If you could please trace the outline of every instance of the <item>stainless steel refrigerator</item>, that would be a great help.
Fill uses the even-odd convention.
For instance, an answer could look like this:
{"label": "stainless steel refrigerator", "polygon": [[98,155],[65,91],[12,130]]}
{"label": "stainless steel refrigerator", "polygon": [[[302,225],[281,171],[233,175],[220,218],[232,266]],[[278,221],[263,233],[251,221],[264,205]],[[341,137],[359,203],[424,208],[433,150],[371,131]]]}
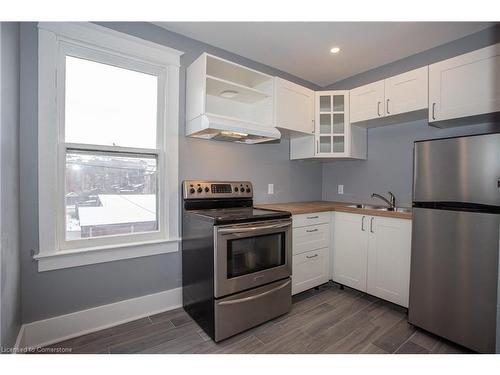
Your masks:
{"label": "stainless steel refrigerator", "polygon": [[414,150],[413,214],[409,315],[410,323],[478,352],[493,353],[500,351],[499,289],[500,177],[500,133],[416,142]]}

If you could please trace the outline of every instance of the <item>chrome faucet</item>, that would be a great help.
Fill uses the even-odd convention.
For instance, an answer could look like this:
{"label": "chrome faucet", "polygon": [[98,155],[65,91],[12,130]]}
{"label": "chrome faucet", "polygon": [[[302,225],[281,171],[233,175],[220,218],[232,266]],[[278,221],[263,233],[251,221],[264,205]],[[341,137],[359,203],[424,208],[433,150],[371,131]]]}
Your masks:
{"label": "chrome faucet", "polygon": [[380,199],[387,203],[389,207],[390,210],[394,210],[396,206],[396,201],[395,197],[393,193],[389,191],[388,193],[389,195],[389,199],[388,199],[381,195],[376,193],[374,193],[370,196],[373,198],[375,197]]}

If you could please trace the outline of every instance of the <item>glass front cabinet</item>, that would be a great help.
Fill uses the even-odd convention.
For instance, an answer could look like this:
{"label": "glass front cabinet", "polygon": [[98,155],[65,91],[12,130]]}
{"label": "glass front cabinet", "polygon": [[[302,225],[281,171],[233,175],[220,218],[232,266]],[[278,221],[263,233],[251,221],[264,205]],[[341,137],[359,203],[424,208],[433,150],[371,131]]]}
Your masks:
{"label": "glass front cabinet", "polygon": [[350,145],[346,141],[349,136],[349,98],[348,91],[330,91],[325,92],[316,92],[315,129],[316,155],[337,156],[344,157],[349,155],[349,151]]}
{"label": "glass front cabinet", "polygon": [[306,136],[293,138],[290,142],[290,151],[291,159],[327,158],[352,159],[366,159],[366,129],[351,125],[349,121],[349,90],[336,90],[334,91],[317,91],[315,94],[315,130],[313,136]]}

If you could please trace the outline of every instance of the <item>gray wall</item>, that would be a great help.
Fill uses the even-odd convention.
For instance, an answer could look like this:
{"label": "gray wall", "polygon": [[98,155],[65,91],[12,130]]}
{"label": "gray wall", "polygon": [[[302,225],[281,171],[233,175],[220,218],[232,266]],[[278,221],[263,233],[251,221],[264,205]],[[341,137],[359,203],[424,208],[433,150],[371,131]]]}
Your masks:
{"label": "gray wall", "polygon": [[[21,28],[21,219],[23,231],[21,243],[23,280],[22,298],[24,323],[173,288],[181,286],[180,253],[160,255],[40,273],[29,252],[38,249],[37,153],[37,29],[35,23],[22,23]],[[322,165],[314,162],[290,162],[289,157],[289,145],[287,141],[277,144],[252,146],[192,139],[180,137],[180,180],[190,178],[229,179],[249,179],[254,183],[257,202],[312,200],[321,198]],[[278,75],[314,89],[319,88],[312,84],[274,69],[146,23],[106,23],[105,26],[168,46],[185,52],[181,60],[180,101],[180,130],[184,134],[185,92],[185,68],[204,51],[238,62],[273,75]],[[268,183],[275,183],[275,194],[269,197],[266,192]]]}
{"label": "gray wall", "polygon": [[1,231],[0,235],[1,269],[1,296],[1,338],[0,342],[3,347],[13,347],[21,324],[21,300],[19,206],[19,25],[15,23],[5,23],[0,23],[1,31],[0,51],[1,61],[1,89],[0,148],[0,215]]}
{"label": "gray wall", "polygon": [[[322,197],[326,200],[369,203],[382,202],[370,198],[372,192],[385,193],[390,190],[396,195],[400,205],[411,206],[412,196],[413,141],[417,140],[500,131],[500,125],[484,124],[446,129],[440,129],[429,126],[426,120],[413,122],[372,129],[368,130],[368,161],[336,161],[325,163],[323,167],[323,182]],[[349,89],[385,78],[492,44],[500,41],[500,25],[464,38],[358,75],[329,86],[328,89]],[[337,187],[340,183],[344,185],[344,195],[337,194]]]}

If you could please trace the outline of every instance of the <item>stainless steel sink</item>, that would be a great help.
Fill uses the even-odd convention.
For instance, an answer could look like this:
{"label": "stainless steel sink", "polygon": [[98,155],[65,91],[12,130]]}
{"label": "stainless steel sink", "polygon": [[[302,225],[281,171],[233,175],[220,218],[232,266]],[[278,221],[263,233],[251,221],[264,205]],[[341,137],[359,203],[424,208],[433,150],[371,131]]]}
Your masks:
{"label": "stainless steel sink", "polygon": [[368,209],[375,210],[379,210],[388,209],[387,207],[374,205],[364,204],[354,204],[352,205],[348,205],[347,207],[353,208]]}
{"label": "stainless steel sink", "polygon": [[402,207],[397,207],[393,209],[390,208],[385,206],[381,206],[365,204],[355,204],[351,205],[347,205],[347,207],[363,209],[377,210],[380,211],[388,211],[395,212],[408,213],[412,212],[410,208]]}

